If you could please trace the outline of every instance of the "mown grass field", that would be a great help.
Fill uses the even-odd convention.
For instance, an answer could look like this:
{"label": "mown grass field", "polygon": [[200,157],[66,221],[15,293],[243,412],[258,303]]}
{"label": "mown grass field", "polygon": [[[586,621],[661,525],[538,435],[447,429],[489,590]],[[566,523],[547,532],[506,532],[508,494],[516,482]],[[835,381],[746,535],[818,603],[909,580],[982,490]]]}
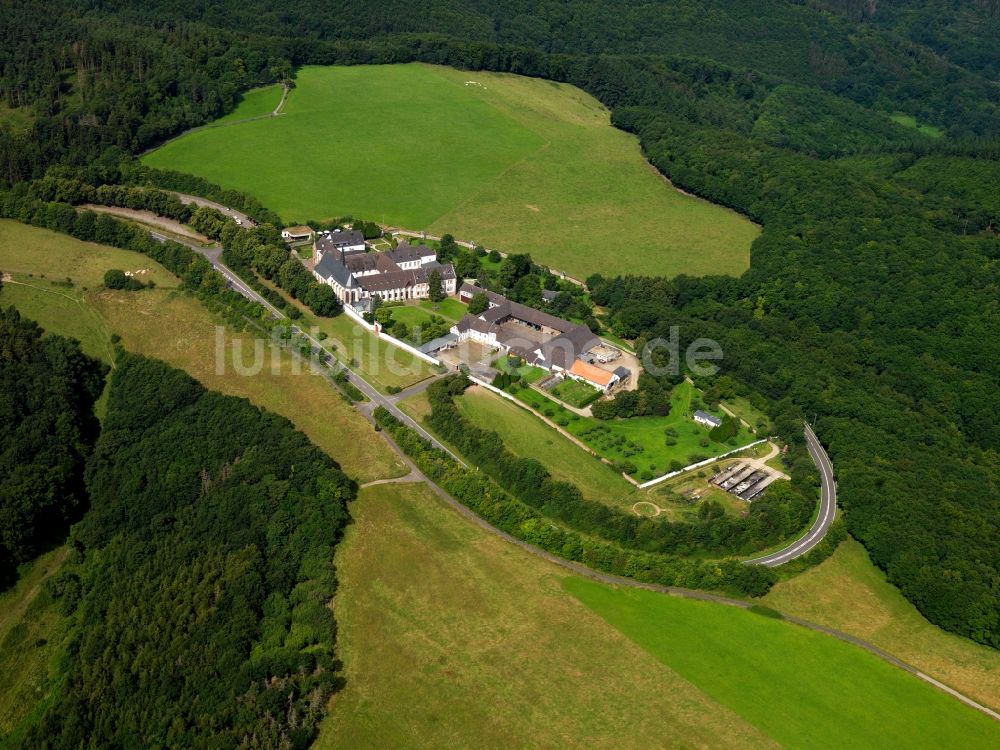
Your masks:
{"label": "mown grass field", "polygon": [[[401,461],[385,443],[375,437],[371,425],[324,380],[303,368],[296,372],[291,355],[282,351],[273,357],[269,347],[263,347],[260,373],[242,376],[234,365],[238,360],[248,369],[254,362],[255,338],[247,333],[236,334],[226,328],[195,298],[175,289],[178,280],[153,261],[132,252],[79,241],[66,236],[9,221],[0,221],[0,270],[12,269],[13,280],[33,281],[29,274],[45,273],[63,280],[68,276],[80,285],[64,291],[81,296],[84,306],[78,314],[68,314],[61,300],[54,305],[51,291],[6,284],[0,294],[0,305],[14,303],[52,333],[75,335],[81,331],[80,320],[98,327],[90,334],[94,341],[109,340],[111,333],[119,334],[126,349],[163,360],[186,371],[207,387],[231,395],[247,398],[257,405],[285,416],[360,481],[397,476],[407,473]],[[108,268],[149,269],[145,277],[157,280],[157,288],[138,292],[121,292],[98,289],[99,281]]]}
{"label": "mown grass field", "polygon": [[423,485],[384,485],[363,489],[350,510],[354,521],[337,553],[340,586],[334,603],[340,651],[346,667],[346,687],[335,697],[315,747],[322,750],[370,747],[442,748],[585,747],[591,748],[712,747],[776,747],[772,741],[728,709],[706,699],[703,693],[585,608],[560,585],[564,571],[473,526],[443,504]]}
{"label": "mown grass field", "polygon": [[586,498],[625,510],[630,510],[633,504],[645,497],[610,467],[591,455],[525,410],[481,388],[473,387],[456,400],[456,404],[464,416],[481,428],[500,431],[508,449],[518,456],[537,459],[558,479],[576,484]]}
{"label": "mown grass field", "polygon": [[886,581],[885,574],[873,565],[861,544],[852,539],[839,546],[835,553],[820,565],[775,586],[763,601],[779,610],[818,622],[867,640],[996,710],[1000,710],[1000,652],[947,633],[927,621],[900,592]]}
{"label": "mown grass field", "polygon": [[638,645],[717,701],[786,747],[867,749],[877,747],[938,748],[992,747],[1000,743],[1000,724],[909,674],[850,644],[767,616],[704,602],[686,601],[643,590],[615,589],[577,577],[563,581],[567,589]]}
{"label": "mown grass field", "polygon": [[634,137],[610,127],[609,113],[593,98],[572,86],[507,74],[463,71],[419,64],[404,65],[302,68],[281,116],[246,122],[236,122],[260,114],[269,89],[251,95],[217,127],[200,128],[144,156],[145,164],[197,174],[222,185],[251,192],[291,224],[348,214],[436,234],[447,233],[511,252],[530,252],[536,260],[581,278],[595,272],[663,275],[724,273],[739,274],[749,266],[749,248],[759,229],[734,212],[676,191],[648,166]]}

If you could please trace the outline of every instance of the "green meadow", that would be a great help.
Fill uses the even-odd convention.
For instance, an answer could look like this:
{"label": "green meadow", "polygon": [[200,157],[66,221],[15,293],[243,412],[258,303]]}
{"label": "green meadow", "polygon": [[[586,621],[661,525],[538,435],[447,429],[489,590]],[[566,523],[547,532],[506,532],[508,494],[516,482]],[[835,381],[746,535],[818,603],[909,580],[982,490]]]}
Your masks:
{"label": "green meadow", "polygon": [[236,110],[212,126],[193,131],[144,156],[145,164],[199,175],[225,186],[250,191],[290,223],[350,214],[410,229],[450,234],[506,251],[531,253],[535,259],[579,278],[594,273],[642,273],[654,275],[740,273],[749,266],[749,248],[759,228],[736,213],[676,190],[649,167],[635,138],[610,126],[609,112],[590,96],[570,85],[506,74],[470,72],[419,64],[302,68],[280,116],[245,121],[269,112],[281,96],[277,86],[250,92]]}
{"label": "green meadow", "polygon": [[741,425],[738,434],[726,444],[709,439],[709,428],[694,422],[690,415],[696,408],[708,409],[699,403],[695,387],[685,380],[672,391],[670,412],[665,416],[643,416],[624,419],[601,420],[576,415],[554,400],[531,388],[520,388],[512,395],[536,411],[554,420],[600,455],[614,462],[627,461],[635,465],[635,479],[645,481],[708,458],[724,454],[756,441],[757,437]]}
{"label": "green meadow", "polygon": [[857,647],[813,631],[749,611],[703,602],[689,601],[637,589],[615,589],[587,580],[572,577],[562,583],[573,595],[643,649],[712,698],[784,746],[834,749],[887,747],[926,748],[951,748],[996,747],[1000,741],[1000,724],[898,668]]}

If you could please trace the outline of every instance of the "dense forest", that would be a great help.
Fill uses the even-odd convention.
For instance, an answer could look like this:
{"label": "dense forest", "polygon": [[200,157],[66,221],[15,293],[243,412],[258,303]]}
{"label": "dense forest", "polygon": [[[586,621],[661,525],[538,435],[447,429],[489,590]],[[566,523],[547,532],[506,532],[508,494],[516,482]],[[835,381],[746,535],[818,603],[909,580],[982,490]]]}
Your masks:
{"label": "dense forest", "polygon": [[[1000,14],[995,0],[883,2],[860,0],[771,0],[750,4],[726,0],[603,0],[431,0],[425,3],[309,0],[283,7],[260,1],[196,3],[167,0],[136,4],[55,0],[40,15],[36,2],[13,0],[1,16],[0,181],[10,184],[43,176],[50,165],[113,165],[171,135],[231,110],[243,89],[292,76],[297,65],[422,61],[544,77],[579,85],[612,109],[613,123],[636,134],[653,165],[685,189],[742,212],[764,226],[753,247],[751,270],[739,279],[590,279],[592,297],[608,311],[602,324],[641,343],[679,323],[684,337],[712,336],[725,346],[724,373],[767,398],[777,430],[794,442],[803,417],[813,420],[835,463],[848,527],[906,596],[937,624],[987,644],[1000,646],[1000,419],[1000,247],[996,183],[1000,146]],[[15,190],[2,204],[40,221],[69,221],[69,214],[31,202]]]}
{"label": "dense forest", "polygon": [[97,437],[98,427],[92,407],[104,388],[105,366],[83,354],[77,341],[45,334],[37,324],[21,317],[15,308],[0,309],[0,590],[13,582],[17,565],[34,558],[46,545],[62,543],[70,525],[88,508],[83,478],[84,465]]}
{"label": "dense forest", "polygon": [[73,554],[51,588],[70,618],[56,693],[26,737],[31,747],[306,747],[311,742],[330,696],[341,680],[333,651],[335,628],[329,604],[336,585],[332,553],[347,521],[346,502],[354,496],[355,484],[285,419],[257,409],[247,401],[206,391],[186,374],[155,361],[120,351],[111,380],[107,417],[85,474],[91,509],[71,534]]}

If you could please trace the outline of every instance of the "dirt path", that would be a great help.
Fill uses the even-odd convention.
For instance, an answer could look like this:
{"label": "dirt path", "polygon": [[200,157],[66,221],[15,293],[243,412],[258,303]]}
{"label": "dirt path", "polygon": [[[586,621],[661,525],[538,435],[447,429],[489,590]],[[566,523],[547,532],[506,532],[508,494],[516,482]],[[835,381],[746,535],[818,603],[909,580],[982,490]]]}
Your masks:
{"label": "dirt path", "polygon": [[411,466],[410,472],[403,476],[399,477],[373,480],[360,485],[360,489],[387,484],[419,483],[424,481],[424,477],[418,472],[414,466]]}
{"label": "dirt path", "polygon": [[145,224],[197,242],[211,244],[211,239],[178,221],[161,216],[149,211],[93,204],[84,204],[78,207],[81,210],[88,210],[98,213],[116,216]]}
{"label": "dirt path", "polygon": [[280,101],[271,114],[272,117],[278,116],[284,114],[283,109],[287,99],[290,90],[288,86],[282,84],[282,95]]}

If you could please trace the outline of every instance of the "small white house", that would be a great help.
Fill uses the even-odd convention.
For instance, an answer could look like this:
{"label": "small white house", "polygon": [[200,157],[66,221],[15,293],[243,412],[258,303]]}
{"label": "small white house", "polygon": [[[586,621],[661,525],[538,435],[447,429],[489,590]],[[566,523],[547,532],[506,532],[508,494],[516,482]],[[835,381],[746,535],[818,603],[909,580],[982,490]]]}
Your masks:
{"label": "small white house", "polygon": [[295,242],[312,240],[314,234],[312,229],[307,226],[291,226],[283,229],[281,233],[282,238],[287,242]]}
{"label": "small white house", "polygon": [[721,419],[701,410],[696,410],[693,416],[694,421],[710,428],[711,429],[720,426],[722,422]]}

